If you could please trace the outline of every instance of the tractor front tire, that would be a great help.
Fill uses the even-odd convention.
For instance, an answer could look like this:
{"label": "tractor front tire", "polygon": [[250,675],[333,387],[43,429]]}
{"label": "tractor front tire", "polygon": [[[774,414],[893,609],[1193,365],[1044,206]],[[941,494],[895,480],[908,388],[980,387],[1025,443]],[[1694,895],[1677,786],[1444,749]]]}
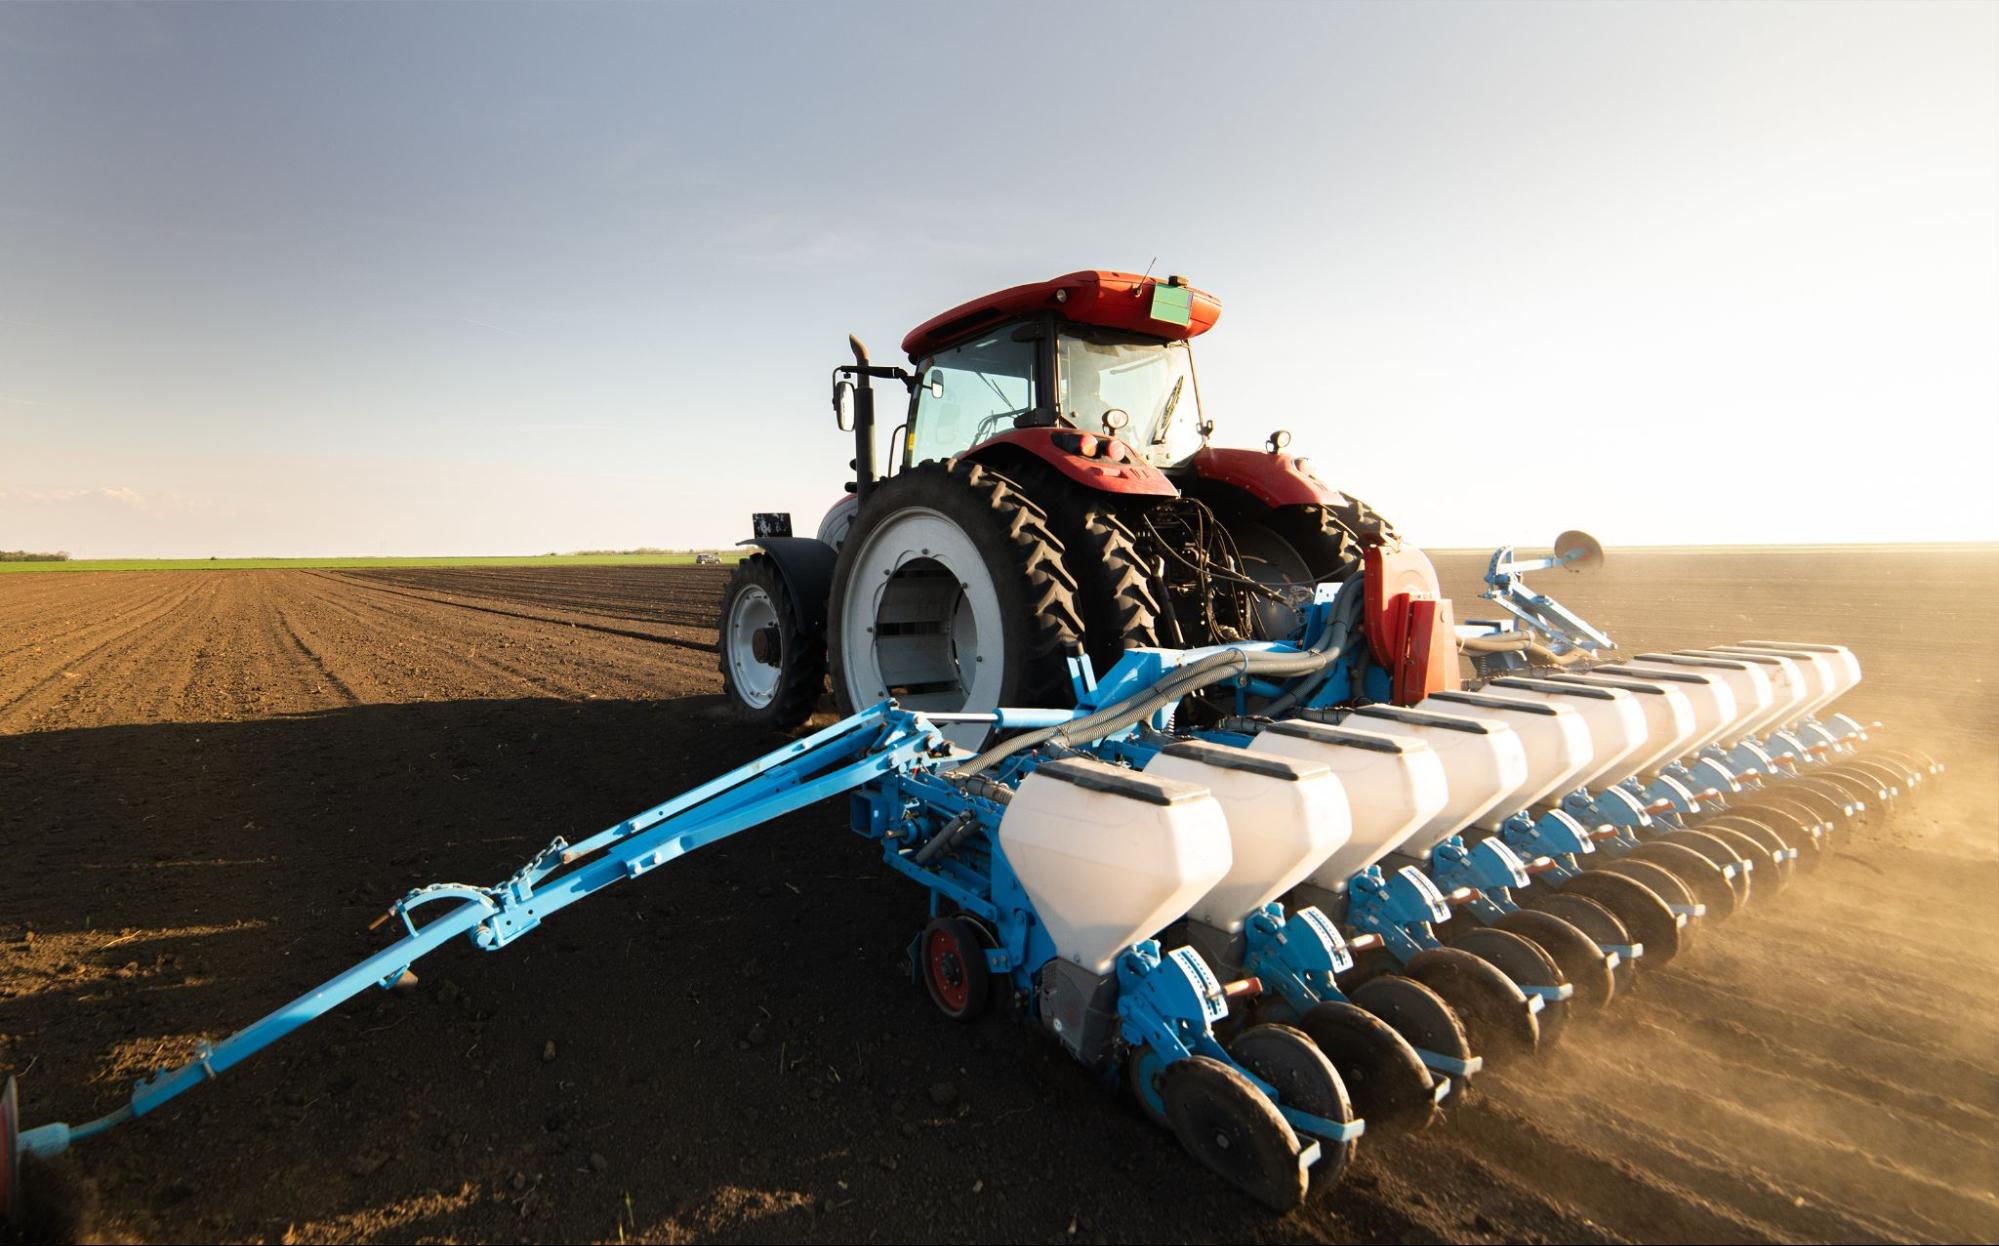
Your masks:
{"label": "tractor front tire", "polygon": [[768,554],[751,554],[739,562],[725,590],[718,629],[719,664],[727,694],[739,712],[753,724],[774,731],[790,731],[810,718],[824,691],[827,665],[825,637],[800,625],[801,613],[782,574]]}

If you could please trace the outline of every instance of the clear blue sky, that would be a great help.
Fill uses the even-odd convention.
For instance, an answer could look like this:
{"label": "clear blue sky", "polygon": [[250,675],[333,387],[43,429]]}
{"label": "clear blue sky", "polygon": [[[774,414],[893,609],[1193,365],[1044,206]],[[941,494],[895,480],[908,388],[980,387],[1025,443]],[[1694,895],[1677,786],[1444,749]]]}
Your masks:
{"label": "clear blue sky", "polygon": [[1087,266],[1183,272],[1224,300],[1222,323],[1198,345],[1204,400],[1222,441],[1252,446],[1283,425],[1320,470],[1429,544],[1531,543],[1579,525],[1614,543],[1999,538],[1999,8],[1989,4],[1477,5],[964,6],[0,5],[0,545],[111,555],[505,552],[733,542],[753,509],[792,509],[807,529],[835,496],[849,450],[832,426],[825,385],[851,330],[888,356],[911,324],[984,290]]}

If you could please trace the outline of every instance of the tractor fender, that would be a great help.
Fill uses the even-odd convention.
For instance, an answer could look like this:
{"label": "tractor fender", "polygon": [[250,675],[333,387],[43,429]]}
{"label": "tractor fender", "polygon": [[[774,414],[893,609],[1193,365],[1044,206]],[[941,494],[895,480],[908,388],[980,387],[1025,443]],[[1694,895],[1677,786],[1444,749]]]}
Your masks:
{"label": "tractor fender", "polygon": [[798,624],[802,631],[815,635],[825,633],[836,552],[832,546],[818,539],[801,537],[762,537],[742,541],[740,545],[757,547],[770,559],[800,614]]}
{"label": "tractor fender", "polygon": [[1134,447],[1106,433],[1089,433],[1070,428],[1042,427],[1009,430],[991,438],[960,456],[963,460],[978,463],[1005,475],[1008,460],[1025,454],[1041,461],[1070,481],[1094,492],[1128,496],[1177,497],[1180,492],[1162,471],[1147,462]]}
{"label": "tractor fender", "polygon": [[1310,471],[1302,457],[1249,449],[1204,447],[1191,457],[1190,464],[1197,478],[1218,482],[1242,490],[1267,507],[1307,504],[1348,506],[1349,500]]}

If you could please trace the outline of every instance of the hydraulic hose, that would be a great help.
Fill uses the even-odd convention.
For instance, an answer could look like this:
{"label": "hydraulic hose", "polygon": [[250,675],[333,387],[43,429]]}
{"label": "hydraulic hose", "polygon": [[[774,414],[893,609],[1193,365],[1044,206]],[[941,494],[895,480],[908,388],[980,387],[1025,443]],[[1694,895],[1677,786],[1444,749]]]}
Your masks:
{"label": "hydraulic hose", "polygon": [[1230,649],[1214,653],[1172,671],[1146,690],[1063,725],[1026,732],[997,744],[952,773],[953,777],[971,777],[1018,753],[1052,741],[1062,745],[1099,739],[1134,725],[1167,704],[1197,690],[1232,678],[1253,674],[1281,677],[1310,677],[1329,670],[1343,654],[1352,635],[1358,609],[1360,577],[1343,584],[1334,602],[1332,622],[1315,648],[1292,653]]}
{"label": "hydraulic hose", "polygon": [[[1342,651],[1362,609],[1361,585],[1364,579],[1356,574],[1343,583],[1335,598],[1326,636],[1313,652],[1320,652],[1328,641],[1336,641]],[[1331,673],[1332,663],[1325,663],[1316,671],[1298,681],[1282,695],[1265,707],[1264,713],[1273,717],[1283,714],[1316,691]]]}
{"label": "hydraulic hose", "polygon": [[1566,666],[1589,659],[1595,655],[1580,649],[1559,654],[1522,632],[1511,632],[1467,638],[1460,641],[1460,647],[1464,652],[1485,654],[1490,653],[1523,652],[1532,660],[1545,665]]}
{"label": "hydraulic hose", "polygon": [[1526,649],[1535,642],[1522,632],[1499,632],[1491,635],[1470,637],[1460,639],[1460,649],[1474,653],[1490,653],[1511,652]]}

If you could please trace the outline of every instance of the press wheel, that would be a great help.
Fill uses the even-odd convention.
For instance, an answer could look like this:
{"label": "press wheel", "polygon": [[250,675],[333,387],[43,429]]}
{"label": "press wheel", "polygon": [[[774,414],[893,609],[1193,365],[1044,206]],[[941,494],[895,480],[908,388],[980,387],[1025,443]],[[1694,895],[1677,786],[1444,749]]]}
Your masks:
{"label": "press wheel", "polygon": [[1133,1047],[1127,1054],[1124,1069],[1126,1087],[1141,1112],[1155,1124],[1165,1128],[1171,1128],[1161,1096],[1161,1078],[1167,1065],[1148,1046]]}
{"label": "press wheel", "polygon": [[1488,961],[1460,948],[1428,949],[1411,958],[1404,967],[1405,976],[1431,988],[1448,1003],[1463,1025],[1472,1049],[1485,1058],[1533,1052],[1540,1040],[1540,1026],[1524,995],[1512,979]]}
{"label": "press wheel", "polygon": [[1729,812],[1703,822],[1700,829],[1719,835],[1743,856],[1755,860],[1757,877],[1767,883],[1771,892],[1781,892],[1789,883],[1796,869],[1787,840],[1765,822],[1745,813]]}
{"label": "press wheel", "polygon": [[1309,1184],[1299,1139],[1272,1102],[1239,1071],[1208,1056],[1195,1056],[1171,1063],[1158,1077],[1165,1118],[1185,1150],[1203,1165],[1270,1209],[1282,1213],[1296,1208],[1304,1199]]}
{"label": "press wheel", "polygon": [[[1634,944],[1643,944],[1613,912],[1600,901],[1581,895],[1535,887],[1515,892],[1515,898],[1525,909],[1551,914],[1573,925],[1587,937],[1600,952],[1606,947],[1628,947]],[[1629,992],[1634,987],[1637,961],[1629,957],[1621,957],[1612,971],[1613,996]]]}
{"label": "press wheel", "polygon": [[1830,821],[1814,812],[1806,804],[1778,795],[1733,809],[1729,813],[1742,815],[1776,835],[1786,845],[1799,851],[1791,863],[1794,872],[1811,873],[1822,863],[1828,832],[1832,829]]}
{"label": "press wheel", "polygon": [[[1342,1078],[1324,1051],[1305,1032],[1289,1026],[1265,1024],[1247,1028],[1229,1046],[1230,1055],[1243,1067],[1276,1090],[1279,1104],[1336,1123],[1350,1123],[1356,1116]],[[1310,1167],[1309,1180],[1314,1193],[1331,1189],[1345,1174],[1358,1140],[1340,1141],[1315,1135],[1320,1143],[1321,1157]]]}
{"label": "press wheel", "polygon": [[[1567,983],[1558,965],[1546,951],[1530,938],[1494,927],[1480,927],[1464,931],[1452,946],[1487,960],[1521,988],[1534,987],[1557,988]],[[1539,1029],[1539,1047],[1545,1049],[1554,1047],[1564,1034],[1569,1016],[1569,1001],[1544,997],[1537,1018]]]}
{"label": "press wheel", "polygon": [[1593,938],[1561,916],[1543,911],[1523,909],[1508,913],[1493,923],[1495,929],[1518,935],[1533,942],[1553,960],[1563,976],[1574,988],[1573,1003],[1583,1010],[1596,1011],[1608,1005],[1615,994],[1615,978],[1606,956]]}
{"label": "press wheel", "polygon": [[1391,1123],[1423,1126],[1433,1113],[1435,1081],[1413,1046],[1384,1019],[1351,1002],[1334,1000],[1316,1004],[1297,1025],[1332,1062],[1358,1114],[1372,1126]]}
{"label": "press wheel", "polygon": [[1751,871],[1743,868],[1744,858],[1734,849],[1717,836],[1697,830],[1683,829],[1671,831],[1655,841],[1684,846],[1709,859],[1722,873],[1724,881],[1735,894],[1738,908],[1748,904],[1752,895],[1753,878]]}
{"label": "press wheel", "polygon": [[1689,948],[1692,926],[1682,924],[1669,905],[1676,902],[1690,908],[1695,902],[1690,892],[1676,875],[1654,864],[1625,860],[1581,874],[1563,884],[1558,894],[1586,899],[1602,905],[1644,949],[1644,962],[1654,968],[1671,962]]}
{"label": "press wheel", "polygon": [[1731,917],[1738,906],[1737,895],[1718,865],[1708,857],[1683,844],[1654,840],[1642,844],[1627,855],[1628,859],[1650,863],[1668,870],[1691,892],[1696,902],[1705,906],[1708,920],[1721,923]]}
{"label": "press wheel", "polygon": [[1420,1055],[1425,1052],[1457,1061],[1470,1061],[1475,1054],[1462,1019],[1440,993],[1418,981],[1396,974],[1383,974],[1364,981],[1347,992],[1350,1001],[1387,1024]]}

